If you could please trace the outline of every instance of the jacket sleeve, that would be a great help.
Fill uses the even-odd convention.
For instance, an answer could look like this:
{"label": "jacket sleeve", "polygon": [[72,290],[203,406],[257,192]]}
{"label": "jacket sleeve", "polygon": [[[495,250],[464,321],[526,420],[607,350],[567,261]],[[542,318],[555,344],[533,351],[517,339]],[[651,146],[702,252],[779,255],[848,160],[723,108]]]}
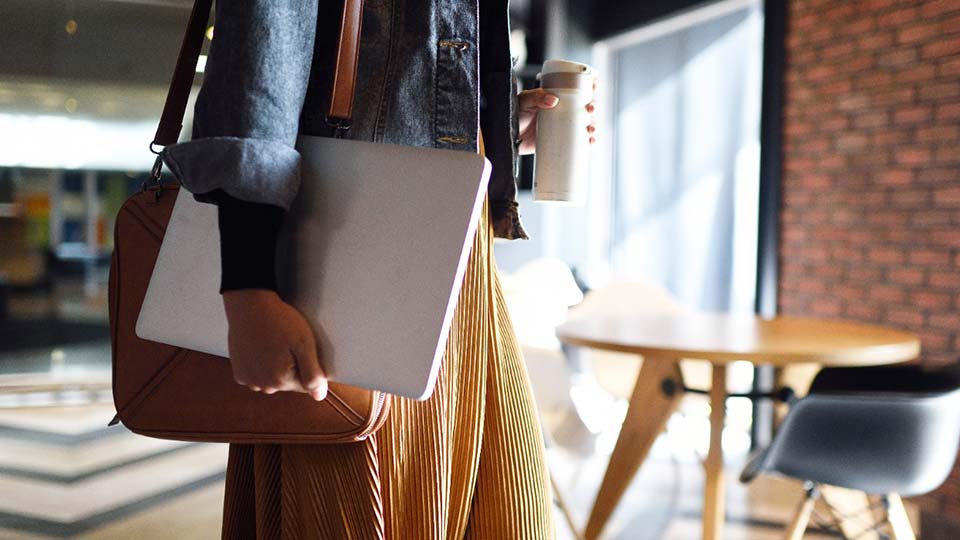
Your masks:
{"label": "jacket sleeve", "polygon": [[273,265],[276,237],[284,210],[289,209],[300,184],[300,154],[294,149],[313,56],[318,10],[317,0],[222,0],[216,2],[215,29],[202,84],[195,106],[191,141],[167,146],[162,152],[162,158],[176,178],[201,201],[219,205],[223,279],[221,290],[244,288],[276,288]]}
{"label": "jacket sleeve", "polygon": [[510,29],[508,2],[479,2],[480,33],[480,84],[488,109],[480,114],[480,124],[484,134],[485,154],[493,165],[488,191],[494,237],[508,239],[529,239],[520,218],[517,197],[519,174],[519,153],[518,104],[519,82],[514,66],[516,60],[511,56],[509,39]]}

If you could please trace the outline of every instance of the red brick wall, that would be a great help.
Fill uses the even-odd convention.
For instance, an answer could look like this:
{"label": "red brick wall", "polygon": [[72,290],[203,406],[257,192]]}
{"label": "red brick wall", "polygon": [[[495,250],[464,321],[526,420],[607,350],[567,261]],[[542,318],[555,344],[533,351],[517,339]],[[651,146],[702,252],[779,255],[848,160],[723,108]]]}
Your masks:
{"label": "red brick wall", "polygon": [[[924,362],[953,363],[960,355],[960,0],[789,0],[784,123],[784,155],[780,293],[780,308],[783,313],[840,317],[894,325],[912,330],[922,336]],[[948,511],[960,523],[960,471],[937,494],[924,500],[929,509]]]}

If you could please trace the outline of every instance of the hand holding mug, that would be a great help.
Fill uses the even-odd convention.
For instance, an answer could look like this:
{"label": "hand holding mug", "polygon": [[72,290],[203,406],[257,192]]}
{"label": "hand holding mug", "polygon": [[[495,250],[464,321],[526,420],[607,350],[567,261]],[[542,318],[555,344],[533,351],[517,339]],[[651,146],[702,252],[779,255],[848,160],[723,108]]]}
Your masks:
{"label": "hand holding mug", "polygon": [[[559,97],[542,88],[536,88],[522,91],[518,94],[519,108],[519,121],[520,141],[519,154],[524,155],[534,154],[536,150],[537,126],[537,114],[540,109],[553,109],[559,102]],[[585,127],[590,145],[596,142],[596,124],[594,118],[596,103],[595,97],[583,107],[590,115],[590,123]],[[593,81],[593,93],[596,94],[597,82],[596,76]]]}

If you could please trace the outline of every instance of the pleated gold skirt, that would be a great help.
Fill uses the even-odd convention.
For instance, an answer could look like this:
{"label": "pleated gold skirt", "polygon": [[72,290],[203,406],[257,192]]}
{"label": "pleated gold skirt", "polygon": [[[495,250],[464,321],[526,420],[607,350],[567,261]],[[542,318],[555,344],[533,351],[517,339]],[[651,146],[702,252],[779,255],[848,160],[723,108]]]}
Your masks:
{"label": "pleated gold skirt", "polygon": [[[424,402],[395,397],[387,422],[379,432],[362,442],[338,445],[230,445],[222,530],[222,539],[385,540],[508,540],[549,539],[554,537],[550,491],[541,430],[525,366],[504,299],[493,254],[493,231],[489,215],[489,202],[485,199],[434,393]],[[478,147],[483,153],[482,135]]]}

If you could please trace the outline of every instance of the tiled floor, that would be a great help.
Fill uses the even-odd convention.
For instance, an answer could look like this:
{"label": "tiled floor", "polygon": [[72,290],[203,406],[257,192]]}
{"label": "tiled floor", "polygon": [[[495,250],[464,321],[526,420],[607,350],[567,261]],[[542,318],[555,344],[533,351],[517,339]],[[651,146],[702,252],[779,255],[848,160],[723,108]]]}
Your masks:
{"label": "tiled floor", "polygon": [[217,536],[226,452],[226,445],[184,443],[151,439],[132,434],[121,426],[106,427],[114,412],[111,404],[0,410],[0,539],[59,538],[143,538],[212,538]]}
{"label": "tiled floor", "polygon": [[[700,538],[700,512],[702,507],[703,477],[699,456],[680,442],[664,434],[658,440],[609,522],[604,532],[606,540],[692,540]],[[726,511],[727,523],[725,530],[727,540],[780,540],[783,536],[783,528],[802,496],[802,486],[797,482],[773,478],[763,478],[746,487],[736,481],[745,456],[738,455],[727,461]],[[601,452],[588,457],[575,457],[559,447],[549,449],[549,457],[554,479],[572,512],[575,525],[582,531],[609,457]],[[569,532],[569,527],[559,527],[561,540],[574,540],[575,536]],[[833,537],[810,533],[804,538],[811,540]]]}
{"label": "tiled floor", "polygon": [[[0,540],[78,539],[196,540],[219,538],[226,445],[186,443],[145,438],[127,431],[122,425],[106,427],[115,412],[110,397],[109,346],[103,340],[3,354],[7,374],[0,376]],[[669,424],[667,432],[660,437],[604,532],[606,540],[694,540],[700,538],[700,514],[703,477],[698,454],[705,451],[709,409],[701,397],[689,396]],[[731,399],[727,404],[729,424],[723,435],[728,461],[726,540],[770,540],[782,538],[782,529],[803,493],[797,482],[762,477],[748,487],[735,482],[750,443],[746,431],[750,405]],[[584,526],[616,435],[615,423],[599,436],[593,436],[570,410],[543,418],[552,435],[547,454],[553,476],[579,530]],[[577,540],[558,509],[557,516],[558,540]],[[805,540],[835,538],[811,531]],[[603,401],[590,394],[586,401],[595,404]],[[69,391],[50,390],[56,385],[67,385]],[[609,411],[600,414],[611,419],[616,415]]]}
{"label": "tiled floor", "polygon": [[[218,537],[226,445],[185,443],[157,440],[134,435],[120,426],[106,427],[114,411],[109,402],[85,406],[0,409],[0,539],[23,540],[61,538],[90,539],[207,539]],[[688,540],[698,538],[701,477],[695,457],[673,449],[665,436],[654,449],[652,458],[645,464],[607,529],[606,539],[615,540]],[[780,538],[779,531],[801,493],[797,484],[767,479],[747,489],[732,482],[728,487],[729,540],[762,540]],[[605,456],[577,457],[558,446],[549,450],[552,470],[578,524],[582,526],[605,463]],[[574,539],[558,512],[559,539]],[[736,466],[731,463],[731,477],[735,478]]]}

